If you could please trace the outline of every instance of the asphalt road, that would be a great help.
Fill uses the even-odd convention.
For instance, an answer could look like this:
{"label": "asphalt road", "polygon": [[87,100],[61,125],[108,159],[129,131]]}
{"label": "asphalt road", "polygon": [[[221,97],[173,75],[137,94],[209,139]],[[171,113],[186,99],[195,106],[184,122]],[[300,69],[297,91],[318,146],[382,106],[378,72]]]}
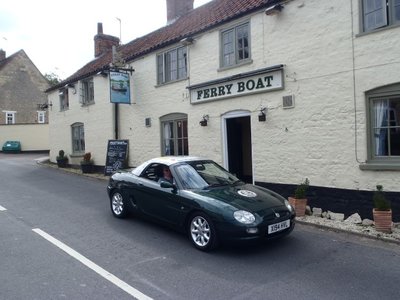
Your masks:
{"label": "asphalt road", "polygon": [[185,236],[142,219],[118,220],[111,215],[106,189],[106,181],[76,175],[36,164],[35,160],[40,154],[0,154],[0,299],[237,299],[398,299],[400,292],[400,246],[342,233],[336,233],[298,224],[291,235],[281,240],[260,245],[250,245],[238,247],[225,246],[211,253],[204,253],[196,250]]}

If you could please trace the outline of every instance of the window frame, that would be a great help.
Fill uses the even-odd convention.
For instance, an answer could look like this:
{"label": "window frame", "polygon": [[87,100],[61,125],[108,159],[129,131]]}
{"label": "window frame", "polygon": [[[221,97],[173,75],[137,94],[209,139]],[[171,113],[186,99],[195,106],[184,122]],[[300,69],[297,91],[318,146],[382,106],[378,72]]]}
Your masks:
{"label": "window frame", "polygon": [[37,111],[38,116],[37,117],[38,122],[39,124],[43,124],[46,123],[46,112],[44,111]]}
{"label": "window frame", "polygon": [[[81,154],[85,153],[85,138],[84,123],[78,122],[71,124],[71,136],[72,150],[73,154]],[[75,130],[76,131],[77,131],[78,138],[77,139],[75,138],[76,134]],[[75,145],[75,141],[77,142]]]}
{"label": "window frame", "polygon": [[[377,88],[366,92],[366,106],[367,128],[366,126],[367,134],[367,159],[366,164],[360,165],[360,169],[371,170],[400,170],[400,155],[396,156],[396,155],[391,156],[387,155],[383,156],[376,155],[374,136],[375,125],[374,122],[374,101],[389,100],[395,98],[400,98],[400,83],[396,83],[391,85]],[[388,129],[388,132],[393,127],[390,125],[388,126],[383,126]],[[379,126],[376,128],[381,128],[382,126]]]}
{"label": "window frame", "polygon": [[[16,111],[3,111],[5,114],[5,124],[8,125],[12,125],[16,123]],[[9,117],[11,117],[11,122],[9,122]]]}
{"label": "window frame", "polygon": [[63,88],[59,90],[59,95],[60,111],[64,111],[69,110],[69,93],[68,88]]}
{"label": "window frame", "polygon": [[89,104],[94,104],[94,82],[93,77],[89,77],[91,78],[87,78],[80,81],[80,102],[82,106],[91,105]]}
{"label": "window frame", "polygon": [[[246,21],[236,24],[235,25],[221,30],[219,39],[220,39],[219,45],[220,47],[220,68],[222,69],[234,67],[244,64],[252,62],[251,53],[251,29],[250,20],[246,20]],[[240,58],[239,54],[241,49],[239,45],[239,30],[245,27],[247,27],[247,54],[248,56],[244,58]],[[230,34],[230,32],[233,36],[233,41],[231,42],[233,48],[231,52],[233,58],[233,62],[226,64],[225,61],[225,57],[227,52],[224,51],[226,47],[225,38],[224,40],[225,34]]]}
{"label": "window frame", "polygon": [[[361,32],[366,33],[373,32],[382,29],[398,25],[400,25],[400,0],[380,0],[382,5],[380,13],[380,8],[374,8],[374,10],[366,11],[367,9],[366,1],[371,1],[369,0],[359,0],[360,14],[360,24]],[[376,18],[381,14],[382,20],[373,24],[367,24],[367,20],[366,15],[374,13]],[[396,19],[395,8],[399,6],[399,12],[398,19]]]}
{"label": "window frame", "polygon": [[157,81],[157,85],[161,85],[169,83],[187,79],[188,77],[188,46],[180,46],[178,47],[172,48],[165,51],[156,55]]}
{"label": "window frame", "polygon": [[[165,156],[172,155],[182,156],[189,155],[189,144],[188,125],[188,121],[187,114],[179,113],[172,113],[164,116],[160,118],[160,134],[161,156]],[[165,126],[163,126],[167,123],[172,123],[172,131],[170,131],[171,137],[166,137]],[[183,124],[186,124],[186,130],[183,126],[181,130],[179,130],[178,122],[183,122]],[[166,140],[170,140],[172,143],[172,148],[171,145],[167,145]],[[168,152],[172,149],[172,152]],[[181,135],[178,133],[181,132]]]}

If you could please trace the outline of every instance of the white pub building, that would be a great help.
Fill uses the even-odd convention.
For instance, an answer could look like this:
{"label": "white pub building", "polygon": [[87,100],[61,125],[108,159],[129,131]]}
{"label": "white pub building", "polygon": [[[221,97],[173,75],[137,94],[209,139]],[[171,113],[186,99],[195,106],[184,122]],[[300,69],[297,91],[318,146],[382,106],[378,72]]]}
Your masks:
{"label": "white pub building", "polygon": [[[357,212],[363,217],[372,218],[372,193],[378,183],[382,185],[392,203],[393,219],[400,222],[400,0],[214,0],[193,10],[193,0],[167,0],[168,25],[121,46],[117,37],[104,34],[101,22],[94,39],[95,58],[61,83],[48,89],[50,132],[50,158],[54,163],[59,150],[65,150],[71,165],[78,165],[85,152],[90,152],[98,169],[105,168],[108,140],[127,140],[129,144],[128,166],[133,167],[150,158],[167,155],[194,155],[213,159],[243,180],[273,189],[286,197],[292,195],[296,185],[308,178],[311,182],[308,197],[310,205],[348,214]],[[125,98],[112,104],[113,93],[122,93]],[[113,79],[112,72],[123,73],[127,81]]]}

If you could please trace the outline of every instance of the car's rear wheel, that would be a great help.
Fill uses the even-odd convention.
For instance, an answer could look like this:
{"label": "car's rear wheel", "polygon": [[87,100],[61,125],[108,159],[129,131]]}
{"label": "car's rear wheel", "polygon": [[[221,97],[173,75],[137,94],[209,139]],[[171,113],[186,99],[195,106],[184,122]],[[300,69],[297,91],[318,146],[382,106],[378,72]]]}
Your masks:
{"label": "car's rear wheel", "polygon": [[190,239],[194,246],[198,249],[204,251],[208,251],[214,249],[217,245],[217,236],[215,228],[213,223],[209,217],[205,213],[197,212],[192,215],[189,222],[188,231]]}
{"label": "car's rear wheel", "polygon": [[120,191],[114,191],[110,199],[111,210],[114,216],[118,218],[123,218],[127,217],[128,213],[127,203],[126,202],[123,196]]}

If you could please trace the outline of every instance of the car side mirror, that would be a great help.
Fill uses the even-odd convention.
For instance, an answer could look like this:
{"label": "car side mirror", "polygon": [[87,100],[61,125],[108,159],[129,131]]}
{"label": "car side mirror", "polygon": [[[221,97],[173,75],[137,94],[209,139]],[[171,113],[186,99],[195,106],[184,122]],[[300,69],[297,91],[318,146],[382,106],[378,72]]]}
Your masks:
{"label": "car side mirror", "polygon": [[162,188],[169,188],[173,189],[173,190],[175,193],[177,189],[176,185],[167,181],[161,181],[160,186]]}

